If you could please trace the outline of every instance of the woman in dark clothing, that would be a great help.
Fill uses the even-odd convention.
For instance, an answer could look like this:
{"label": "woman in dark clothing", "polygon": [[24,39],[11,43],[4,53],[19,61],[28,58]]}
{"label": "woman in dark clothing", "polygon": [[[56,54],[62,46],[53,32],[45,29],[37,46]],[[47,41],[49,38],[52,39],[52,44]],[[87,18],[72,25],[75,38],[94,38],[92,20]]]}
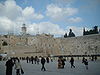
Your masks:
{"label": "woman in dark clothing", "polygon": [[9,59],[6,63],[5,65],[6,67],[6,75],[12,75],[12,71],[14,64],[12,60],[13,59]]}

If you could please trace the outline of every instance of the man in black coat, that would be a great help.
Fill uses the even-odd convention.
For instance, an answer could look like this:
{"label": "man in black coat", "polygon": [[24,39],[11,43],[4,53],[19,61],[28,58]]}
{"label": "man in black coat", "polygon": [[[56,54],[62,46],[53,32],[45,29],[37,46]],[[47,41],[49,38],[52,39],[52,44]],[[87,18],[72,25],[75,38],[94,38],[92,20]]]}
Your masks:
{"label": "man in black coat", "polygon": [[43,70],[46,71],[45,66],[44,66],[46,61],[44,57],[43,58],[42,56],[41,61],[42,66],[41,71]]}
{"label": "man in black coat", "polygon": [[71,65],[71,69],[73,66],[75,69],[74,62],[74,58],[72,56],[70,61]]}
{"label": "man in black coat", "polygon": [[12,75],[12,68],[13,70],[14,62],[13,63],[12,58],[8,60],[5,65],[6,67],[6,75]]}

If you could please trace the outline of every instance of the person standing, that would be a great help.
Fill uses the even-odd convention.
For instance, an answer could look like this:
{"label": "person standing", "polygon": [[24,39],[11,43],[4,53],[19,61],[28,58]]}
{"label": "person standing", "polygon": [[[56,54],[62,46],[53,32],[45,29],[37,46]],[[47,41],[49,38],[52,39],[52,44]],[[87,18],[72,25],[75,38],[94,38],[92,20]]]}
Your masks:
{"label": "person standing", "polygon": [[74,58],[72,56],[70,61],[71,65],[71,69],[73,66],[75,69],[74,62]]}
{"label": "person standing", "polygon": [[45,66],[44,66],[46,61],[44,57],[43,58],[42,56],[41,61],[42,66],[41,71],[44,71],[42,70],[46,71]]}
{"label": "person standing", "polygon": [[88,69],[88,62],[86,58],[84,62],[84,63],[86,67],[87,71]]}
{"label": "person standing", "polygon": [[65,61],[63,57],[61,61],[62,61],[62,67],[63,69],[65,65]]}
{"label": "person standing", "polygon": [[12,58],[8,60],[5,65],[6,67],[6,75],[12,75],[12,71],[13,69],[14,63],[12,59]]}
{"label": "person standing", "polygon": [[35,57],[31,56],[31,61],[33,65],[34,58]]}
{"label": "person standing", "polygon": [[37,63],[37,59],[38,57],[36,55],[34,59],[36,65]]}
{"label": "person standing", "polygon": [[20,71],[22,68],[20,62],[20,61],[17,57],[15,63],[16,75],[20,75]]}
{"label": "person standing", "polygon": [[37,59],[37,63],[38,65],[40,61],[38,57]]}
{"label": "person standing", "polygon": [[48,64],[49,62],[49,57],[46,57],[46,60]]}
{"label": "person standing", "polygon": [[28,64],[29,60],[29,57],[28,56],[26,58]]}
{"label": "person standing", "polygon": [[82,63],[84,63],[85,62],[85,58],[83,56]]}
{"label": "person standing", "polygon": [[63,65],[62,64],[62,57],[59,57],[58,60],[58,69],[62,69]]}

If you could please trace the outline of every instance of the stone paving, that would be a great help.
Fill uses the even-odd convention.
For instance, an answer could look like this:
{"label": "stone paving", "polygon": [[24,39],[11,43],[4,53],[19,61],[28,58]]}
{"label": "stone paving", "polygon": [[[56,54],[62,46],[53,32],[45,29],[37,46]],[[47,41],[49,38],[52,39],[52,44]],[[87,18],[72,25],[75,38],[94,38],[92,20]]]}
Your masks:
{"label": "stone paving", "polygon": [[[37,64],[26,63],[26,61],[21,61],[21,64],[23,68],[25,73],[23,74],[26,75],[100,75],[100,60],[96,61],[97,62],[93,61],[89,61],[89,68],[90,69],[86,70],[84,64],[81,63],[81,61],[77,60],[76,59],[75,64],[76,68],[70,68],[70,65],[69,61],[67,61],[64,69],[57,69],[57,61],[51,62],[48,64],[46,62],[46,66],[45,64],[47,71],[41,71],[41,64],[37,65]],[[5,61],[0,61],[0,75],[5,75]],[[16,75],[15,70],[13,67],[13,75]]]}

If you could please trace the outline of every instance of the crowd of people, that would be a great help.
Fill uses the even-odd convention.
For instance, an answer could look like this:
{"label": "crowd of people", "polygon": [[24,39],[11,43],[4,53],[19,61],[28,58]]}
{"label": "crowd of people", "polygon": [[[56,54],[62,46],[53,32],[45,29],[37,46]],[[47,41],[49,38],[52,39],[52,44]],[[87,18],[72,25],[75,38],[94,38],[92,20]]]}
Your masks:
{"label": "crowd of people", "polygon": [[[41,71],[46,71],[45,63],[49,63],[51,59],[51,62],[53,62],[53,59],[49,57],[40,57],[42,56],[38,57],[39,56],[32,57],[34,56],[28,57],[28,55],[25,59],[25,57],[19,57],[21,58],[15,57],[11,58],[7,60],[5,65],[6,67],[6,75],[12,75],[13,66],[14,68],[15,66],[16,74],[17,75],[25,74],[24,73],[23,68],[20,62],[20,60],[24,60],[27,62],[25,63],[37,64],[37,65],[41,64]],[[66,59],[61,56],[59,57],[58,58],[58,69],[64,69],[66,63]],[[70,65],[71,63],[71,68],[75,68],[74,61],[75,63],[74,58],[75,57],[71,57],[69,61]],[[86,58],[84,57],[83,56],[82,62],[85,66],[88,71],[88,62]]]}
{"label": "crowd of people", "polygon": [[[12,75],[13,66],[14,68],[15,66],[16,74],[16,75],[20,75],[25,73],[24,72],[20,62],[20,60],[26,60],[27,63],[31,63],[34,64],[32,63],[37,64],[41,63],[42,67],[41,66],[41,71],[46,71],[45,64],[45,63],[49,63],[50,62],[50,58],[48,57],[45,58],[40,56],[40,57],[35,56],[34,58],[33,56],[29,57],[27,56],[26,58],[24,57],[21,58],[20,56],[20,58],[16,57],[9,58],[6,62],[5,67],[6,65],[6,75]],[[53,62],[52,58],[51,61],[52,62]]]}
{"label": "crowd of people", "polygon": [[20,60],[16,57],[17,58],[12,58],[8,59],[8,60],[5,65],[6,67],[6,75],[12,75],[13,66],[15,66],[16,74],[16,75],[20,75],[20,70],[22,75],[23,73],[24,75],[24,72],[20,63]]}

